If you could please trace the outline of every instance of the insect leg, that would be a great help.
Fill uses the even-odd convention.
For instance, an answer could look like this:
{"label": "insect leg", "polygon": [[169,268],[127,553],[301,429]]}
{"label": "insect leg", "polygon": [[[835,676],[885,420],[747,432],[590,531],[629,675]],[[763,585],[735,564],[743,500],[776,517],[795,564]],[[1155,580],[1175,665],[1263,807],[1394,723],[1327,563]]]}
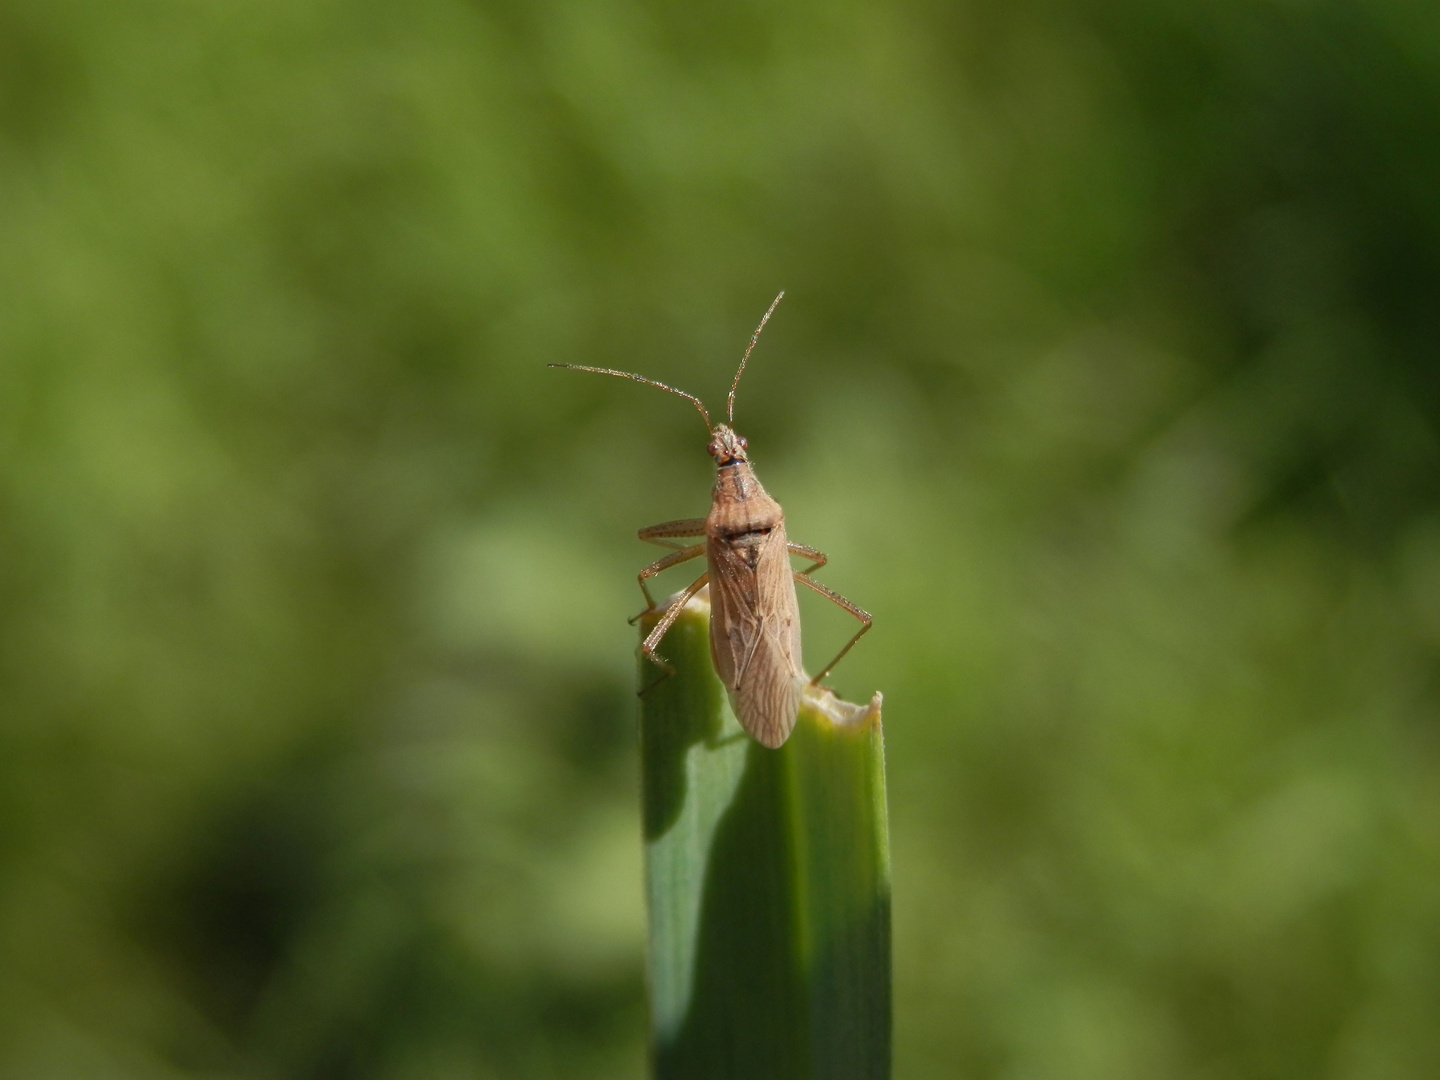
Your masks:
{"label": "insect leg", "polygon": [[640,529],[637,534],[640,540],[650,542],[663,538],[684,537],[692,537],[705,535],[705,518],[698,519],[685,519],[661,523]]}
{"label": "insect leg", "polygon": [[813,579],[803,572],[794,572],[795,579],[838,605],[861,621],[863,625],[822,671],[811,680],[811,685],[818,685],[848,652],[864,633],[870,629],[873,621],[870,614],[857,606],[840,594]]}
{"label": "insect leg", "polygon": [[[649,565],[637,575],[637,580],[647,601],[646,611],[654,609],[655,605],[646,585],[646,580],[662,572],[670,567],[697,557],[705,553],[705,544],[701,543],[679,549]],[[638,615],[629,621],[633,624],[639,617]]]}
{"label": "insect leg", "polygon": [[825,554],[817,549],[791,541],[787,541],[787,549],[789,554],[799,556],[813,560],[813,564],[800,573],[810,574],[827,564],[828,558]]}
{"label": "insect leg", "polygon": [[701,575],[671,603],[660,620],[646,638],[641,647],[643,654],[652,662],[664,669],[665,674],[659,679],[643,688],[640,692],[642,696],[673,674],[675,669],[654,651],[674,623],[688,601],[708,583],[708,571]]}

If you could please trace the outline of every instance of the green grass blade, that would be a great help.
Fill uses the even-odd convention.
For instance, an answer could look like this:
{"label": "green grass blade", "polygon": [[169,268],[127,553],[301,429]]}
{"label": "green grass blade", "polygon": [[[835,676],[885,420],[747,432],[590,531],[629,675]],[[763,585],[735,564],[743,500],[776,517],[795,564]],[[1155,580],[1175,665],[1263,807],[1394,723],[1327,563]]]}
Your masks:
{"label": "green grass blade", "polygon": [[[743,734],[710,661],[707,605],[695,602],[675,624],[660,650],[677,670],[642,696],[641,735],[649,927],[653,1067],[656,1080],[887,1078],[890,1073],[891,991],[889,872],[882,737],[878,697],[867,707],[847,705],[826,692],[807,700],[791,738],[778,750],[768,750]],[[642,659],[640,677],[648,686],[661,673]]]}

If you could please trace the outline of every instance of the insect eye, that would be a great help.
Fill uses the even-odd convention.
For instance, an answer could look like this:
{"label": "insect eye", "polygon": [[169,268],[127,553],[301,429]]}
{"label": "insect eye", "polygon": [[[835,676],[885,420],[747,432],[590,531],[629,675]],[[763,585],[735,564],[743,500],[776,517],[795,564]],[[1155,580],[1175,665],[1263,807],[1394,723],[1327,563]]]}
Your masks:
{"label": "insect eye", "polygon": [[713,456],[717,453],[719,448],[716,443],[712,441],[707,447],[707,452]]}
{"label": "insect eye", "polygon": [[746,438],[742,436],[738,440],[738,445],[742,450],[748,448],[748,442]]}

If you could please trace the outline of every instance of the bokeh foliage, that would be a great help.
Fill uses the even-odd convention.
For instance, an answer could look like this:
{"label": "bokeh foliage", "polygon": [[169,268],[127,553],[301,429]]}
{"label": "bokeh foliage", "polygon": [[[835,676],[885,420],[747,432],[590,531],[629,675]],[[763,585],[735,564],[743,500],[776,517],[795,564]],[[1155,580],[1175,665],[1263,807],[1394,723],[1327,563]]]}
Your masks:
{"label": "bokeh foliage", "polygon": [[[498,1],[0,1],[0,1074],[9,1076],[620,1077],[642,1070],[641,891],[631,680],[636,526],[702,512],[710,474],[694,412],[647,389],[544,370],[550,360],[633,367],[718,401],[750,328],[778,287],[789,291],[741,388],[738,417],[795,537],[832,554],[823,577],[878,616],[835,680],[847,696],[887,695],[893,854],[897,1076],[1420,1079],[1440,1060],[1440,384],[1440,14],[1420,0],[1118,0],[698,5],[655,0]],[[807,607],[811,661],[850,632],[843,615]]]}

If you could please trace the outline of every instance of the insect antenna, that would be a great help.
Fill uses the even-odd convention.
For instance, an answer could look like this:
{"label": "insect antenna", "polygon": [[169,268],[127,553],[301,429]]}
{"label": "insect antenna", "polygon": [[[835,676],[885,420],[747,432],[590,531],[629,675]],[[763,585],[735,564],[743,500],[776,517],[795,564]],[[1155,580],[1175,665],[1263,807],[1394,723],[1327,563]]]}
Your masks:
{"label": "insect antenna", "polygon": [[634,373],[610,369],[573,364],[551,363],[547,367],[590,372],[624,378],[661,389],[691,401],[700,412],[708,429],[714,430],[707,411],[698,397],[655,380]]}
{"label": "insect antenna", "polygon": [[784,295],[783,289],[776,297],[767,310],[753,334],[746,349],[740,365],[735,375],[727,400],[727,422],[733,426],[733,410],[736,391],[739,382],[749,357],[763,329]]}

